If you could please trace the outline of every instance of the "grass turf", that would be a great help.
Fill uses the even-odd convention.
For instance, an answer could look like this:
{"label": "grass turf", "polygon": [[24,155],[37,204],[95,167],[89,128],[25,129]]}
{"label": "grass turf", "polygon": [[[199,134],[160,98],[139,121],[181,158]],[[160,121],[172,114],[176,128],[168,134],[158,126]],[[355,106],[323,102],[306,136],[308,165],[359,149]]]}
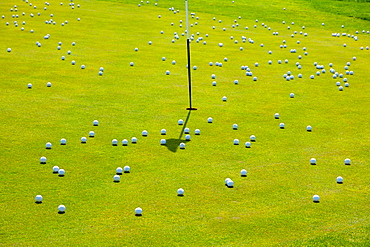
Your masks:
{"label": "grass turf", "polygon": [[[199,32],[207,44],[192,42],[192,64],[199,68],[192,71],[194,104],[199,110],[188,113],[185,38],[180,34],[184,32],[185,20],[182,1],[158,1],[158,6],[143,3],[141,7],[131,1],[80,1],[81,8],[71,9],[67,2],[62,6],[54,2],[43,11],[43,1],[33,2],[37,11],[23,1],[0,3],[0,12],[6,16],[0,21],[1,45],[0,61],[3,66],[1,100],[1,139],[1,207],[3,212],[0,219],[2,245],[101,245],[178,246],[185,245],[256,246],[281,245],[304,246],[319,245],[366,246],[369,240],[368,194],[369,106],[369,90],[367,86],[369,51],[359,49],[370,45],[369,35],[361,31],[370,29],[368,22],[357,18],[342,17],[299,1],[284,3],[276,1],[266,5],[261,2],[248,3],[240,1],[209,4],[205,1],[190,2],[190,9],[200,20],[191,19],[193,33]],[[346,76],[351,86],[339,92],[328,66],[331,61],[339,73],[346,72],[343,68],[349,60],[355,74]],[[179,118],[188,120],[186,126],[191,129],[192,139],[183,151],[176,146],[184,139],[183,126],[176,125]],[[130,165],[133,172],[121,176],[121,183],[112,183],[116,167]],[[110,144],[113,138],[129,140],[133,136],[138,137],[138,143],[114,147]],[[19,26],[14,27],[9,9],[18,4],[18,15],[24,11],[26,15],[17,19]],[[308,77],[316,72],[314,62],[325,65],[326,72],[312,80]],[[358,41],[345,37],[334,38],[330,35],[335,32],[354,34],[358,30]],[[246,64],[259,79],[255,82],[239,68]],[[54,164],[67,171],[64,179],[52,174]],[[253,133],[257,138],[251,149],[246,149],[243,144]],[[354,9],[369,10],[368,3],[347,3]],[[235,187],[231,189],[222,184],[226,176],[235,180]],[[96,136],[81,145],[80,138],[95,130]],[[290,70],[295,76],[295,80],[285,81],[282,75]],[[66,214],[58,215],[56,207],[61,204],[67,205]],[[44,202],[36,206],[34,198],[38,193],[44,196]],[[142,217],[134,217],[134,209],[139,206],[144,210]],[[321,202],[316,204],[310,200],[315,193],[321,195]],[[176,190],[181,187],[185,189],[185,197],[176,197]],[[241,35],[254,40],[254,44],[242,43]],[[298,34],[291,39],[294,30],[308,32],[308,37]],[[248,178],[239,176],[240,169],[248,169]],[[39,165],[41,155],[49,158],[46,165]],[[344,178],[344,185],[336,184],[335,179],[339,175]],[[45,24],[52,14],[57,25]],[[173,32],[178,32],[180,39],[172,44]],[[280,49],[281,40],[287,40],[288,49]],[[210,61],[223,63],[222,67],[208,66]],[[54,143],[52,150],[44,150],[47,141]],[[212,86],[211,74],[216,74],[217,87]],[[168,139],[168,146],[158,145],[161,138]],[[167,9],[172,6],[181,11],[177,15]],[[312,167],[308,161],[314,156],[318,164]],[[67,146],[58,145],[61,138],[67,138]],[[242,142],[238,147],[231,144],[236,137]],[[306,125],[313,125],[313,133],[305,132]],[[345,166],[342,161],[348,157],[353,165]],[[150,131],[148,137],[140,137],[143,129]],[[239,27],[230,27],[240,15]],[[278,111],[282,118],[276,121],[272,115]],[[286,123],[286,130],[278,129],[279,122]],[[197,127],[202,131],[199,137],[192,133]],[[261,26],[262,21],[271,27],[271,32]],[[103,77],[97,74],[101,66],[105,68]],[[98,127],[91,126],[94,119],[101,121]],[[336,6],[339,2],[327,1],[327,6]],[[167,129],[167,136],[159,135],[162,128]],[[214,124],[206,123],[209,116],[214,118]],[[298,60],[303,67],[299,71],[295,64]],[[59,41],[63,42],[61,51],[56,49]],[[308,56],[303,55],[302,47],[307,47]],[[234,123],[240,125],[238,130],[231,130]],[[225,94],[228,98],[227,103],[220,100]],[[33,89],[27,89],[27,83],[33,83]],[[42,42],[41,48],[35,45],[36,40]],[[279,36],[272,36],[272,31],[279,31]],[[52,88],[45,87],[48,81],[52,82]],[[288,98],[291,92],[295,93],[295,99]],[[25,31],[19,31],[23,20]],[[171,70],[171,75],[165,76],[165,70]],[[239,85],[232,84],[235,79],[239,79]],[[289,49],[297,49],[297,53],[290,53]],[[79,69],[82,64],[87,65],[85,70]],[[223,48],[218,47],[219,42],[225,43]],[[297,78],[298,73],[304,74],[302,79]],[[50,33],[50,40],[42,39]],[[184,28],[178,27],[182,19]],[[230,36],[239,41],[236,45]],[[13,52],[5,52],[9,46]],[[61,25],[67,19],[69,24]]]}

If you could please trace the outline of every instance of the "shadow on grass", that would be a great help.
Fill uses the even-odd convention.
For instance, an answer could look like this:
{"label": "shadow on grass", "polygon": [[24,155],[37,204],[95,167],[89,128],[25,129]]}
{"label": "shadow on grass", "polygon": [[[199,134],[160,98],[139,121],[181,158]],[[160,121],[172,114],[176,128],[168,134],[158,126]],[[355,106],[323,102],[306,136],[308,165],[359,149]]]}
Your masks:
{"label": "shadow on grass", "polygon": [[189,110],[188,113],[187,117],[183,125],[183,127],[178,138],[176,139],[174,138],[166,139],[166,147],[167,147],[169,151],[173,152],[177,152],[177,151],[179,147],[180,143],[185,142],[189,142],[183,139],[181,139],[183,135],[184,131],[185,127],[186,128],[189,118],[190,118],[191,110]]}

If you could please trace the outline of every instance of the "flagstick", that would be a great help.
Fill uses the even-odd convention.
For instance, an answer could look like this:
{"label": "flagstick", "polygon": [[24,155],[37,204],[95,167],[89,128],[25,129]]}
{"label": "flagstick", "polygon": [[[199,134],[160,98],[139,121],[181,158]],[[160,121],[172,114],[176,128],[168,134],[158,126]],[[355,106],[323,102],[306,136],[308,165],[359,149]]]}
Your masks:
{"label": "flagstick", "polygon": [[190,57],[190,41],[189,36],[190,32],[189,28],[188,11],[188,2],[189,1],[185,0],[186,18],[187,39],[187,49],[188,67],[188,73],[189,91],[189,108],[185,108],[188,110],[197,110],[197,108],[193,108],[192,105],[192,99],[191,82],[191,74]]}

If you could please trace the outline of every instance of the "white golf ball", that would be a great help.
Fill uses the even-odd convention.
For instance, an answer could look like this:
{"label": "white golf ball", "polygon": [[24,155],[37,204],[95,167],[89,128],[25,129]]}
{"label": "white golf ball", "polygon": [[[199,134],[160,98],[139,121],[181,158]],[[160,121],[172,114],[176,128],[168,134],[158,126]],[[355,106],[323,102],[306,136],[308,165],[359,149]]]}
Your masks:
{"label": "white golf ball", "polygon": [[59,205],[58,207],[59,213],[64,213],[66,209],[67,208],[63,205]]}
{"label": "white golf ball", "polygon": [[59,177],[60,176],[64,176],[65,174],[65,170],[63,169],[59,169],[58,172]]}
{"label": "white golf ball", "polygon": [[135,215],[140,216],[138,215],[142,215],[143,210],[141,209],[143,208],[137,207],[135,210]]}
{"label": "white golf ball", "polygon": [[53,168],[53,173],[58,173],[59,169],[59,167],[57,166],[53,166],[52,170]]}
{"label": "white golf ball", "polygon": [[225,185],[227,185],[227,182],[232,179],[228,178],[226,178],[225,181]]}
{"label": "white golf ball", "polygon": [[46,145],[46,149],[51,149],[52,148],[52,144],[49,142],[47,142]]}
{"label": "white golf ball", "polygon": [[117,167],[116,170],[117,175],[121,175],[123,171],[124,170],[120,167]]}
{"label": "white golf ball", "polygon": [[319,195],[314,195],[312,199],[313,199],[314,202],[319,202],[320,198]]}
{"label": "white golf ball", "polygon": [[41,203],[43,199],[44,198],[40,195],[36,195],[35,200],[37,203]]}
{"label": "white golf ball", "polygon": [[180,188],[177,190],[178,197],[179,196],[183,196],[184,194],[184,189]]}
{"label": "white golf ball", "polygon": [[47,158],[43,156],[43,157],[40,158],[40,163],[42,164],[46,164],[47,160]]}
{"label": "white golf ball", "polygon": [[242,169],[240,173],[241,173],[241,176],[246,176],[247,175],[247,171],[244,169]]}
{"label": "white golf ball", "polygon": [[114,182],[119,182],[120,180],[120,176],[118,175],[114,175],[113,180],[114,178]]}
{"label": "white golf ball", "polygon": [[233,187],[234,185],[234,181],[232,181],[231,179],[227,181],[227,186],[229,187]]}
{"label": "white golf ball", "polygon": [[351,164],[351,160],[348,158],[347,157],[344,161],[345,166],[346,165],[350,165]]}

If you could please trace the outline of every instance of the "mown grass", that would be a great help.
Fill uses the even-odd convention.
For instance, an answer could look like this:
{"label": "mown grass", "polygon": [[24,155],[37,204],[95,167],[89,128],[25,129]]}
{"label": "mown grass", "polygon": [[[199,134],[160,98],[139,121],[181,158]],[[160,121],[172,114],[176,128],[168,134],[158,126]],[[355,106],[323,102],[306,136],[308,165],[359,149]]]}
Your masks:
{"label": "mown grass", "polygon": [[[248,16],[266,21],[280,22],[284,20],[291,22],[294,21],[298,15],[300,21],[309,27],[316,26],[322,22],[344,24],[353,28],[364,29],[368,29],[369,23],[361,20],[369,20],[369,14],[370,4],[368,0],[348,0],[344,1],[332,0],[325,1],[311,0],[303,0],[286,2],[277,0],[270,1],[267,3],[262,3],[258,1],[249,2],[243,1],[224,1],[215,3],[204,0],[190,2],[192,12],[208,13],[213,15],[220,14],[235,18],[239,16]],[[182,0],[169,1],[169,0],[157,2],[160,6],[169,6],[178,9],[182,9],[184,4]],[[125,0],[115,0],[110,2],[124,3],[136,5],[141,1],[134,2]],[[336,26],[328,26],[331,31]],[[146,1],[144,1],[143,7],[146,5]],[[104,2],[108,0],[98,0]]]}
{"label": "mown grass", "polygon": [[[205,1],[191,2],[191,10],[200,18],[191,30],[195,35],[198,30],[204,38],[208,32],[207,44],[192,42],[192,64],[199,68],[193,72],[193,105],[199,109],[190,113],[184,109],[188,106],[185,37],[171,44],[173,32],[183,33],[184,29],[179,27],[179,20],[185,21],[182,1],[158,1],[158,7],[144,3],[140,8],[131,1],[91,1],[80,1],[81,7],[71,10],[66,3],[52,2],[46,11],[40,9],[41,17],[29,17],[29,12],[38,13],[22,2],[0,3],[0,14],[6,14],[6,20],[0,20],[1,49],[0,59],[4,71],[0,76],[2,87],[1,95],[0,142],[2,149],[0,174],[1,190],[0,204],[3,212],[0,219],[2,245],[129,246],[209,246],[313,246],[365,246],[369,241],[368,193],[369,163],[369,90],[367,86],[369,50],[358,48],[370,45],[369,35],[360,33],[358,42],[346,37],[332,38],[331,32],[347,32],[353,34],[369,27],[366,21],[353,19],[341,30],[342,20],[334,13],[323,13],[307,5],[308,11],[300,11],[301,2],[271,2],[269,6],[261,2],[219,2],[211,4]],[[201,130],[201,135],[192,137],[185,150],[158,144],[162,137],[177,143],[185,138],[177,119],[188,117],[187,128]],[[350,87],[339,93],[327,64],[334,63],[333,68],[342,73],[348,60],[355,75],[348,76]],[[16,3],[20,13],[25,11],[25,31],[3,23],[12,21],[9,10]],[[116,167],[130,165],[133,172],[123,175],[120,183],[112,183]],[[133,136],[138,137],[138,143],[115,147],[110,144],[112,139],[129,139]],[[314,62],[325,65],[327,72],[310,80],[309,76],[316,73]],[[256,83],[239,68],[247,64],[258,78]],[[68,171],[62,179],[51,172],[55,164]],[[84,145],[79,140],[92,129],[97,135]],[[246,149],[243,144],[253,133],[257,138],[251,149]],[[229,189],[222,183],[227,176],[235,180],[235,188]],[[282,75],[289,70],[297,77],[291,81],[285,81]],[[58,25],[43,24],[51,12]],[[143,217],[135,217],[133,210],[140,205],[144,211]],[[67,213],[59,216],[57,208],[61,204],[67,205]],[[298,34],[293,38],[289,37],[294,30],[308,32],[307,38]],[[38,193],[44,196],[44,202],[36,206],[34,198]],[[254,39],[255,44],[241,43],[241,35]],[[185,189],[185,197],[176,197],[176,190],[181,187]],[[322,198],[320,203],[312,203],[311,197],[318,193]],[[240,169],[248,169],[248,178],[239,176]],[[343,160],[348,157],[352,160],[352,166],[343,166]],[[339,175],[344,178],[344,185],[336,184],[335,179]],[[238,16],[242,16],[237,28],[230,27]],[[211,74],[216,74],[217,87],[212,87]],[[41,156],[49,158],[46,165],[38,164]],[[44,150],[47,141],[54,143],[52,150]],[[305,45],[309,54],[298,60]],[[308,164],[313,156],[318,160],[316,167]],[[177,15],[167,9],[172,6],[181,10]],[[223,67],[208,66],[212,62],[223,62]],[[58,145],[61,138],[67,138],[67,146]],[[313,125],[313,133],[305,132],[306,125]],[[272,27],[271,32],[261,26],[262,21]],[[149,130],[149,137],[140,136],[143,129]],[[286,123],[286,130],[278,129],[279,122]],[[283,40],[287,40],[288,48],[280,49]],[[58,41],[63,41],[61,52],[56,49]],[[105,68],[103,77],[97,74],[101,66]],[[280,121],[273,118],[275,111],[281,114]],[[101,121],[98,127],[91,126],[94,119]],[[232,145],[234,138],[240,139],[241,145]],[[304,66],[299,71],[294,63],[298,61]],[[240,126],[237,131],[230,128],[235,122]],[[167,136],[159,135],[162,128],[167,129]],[[207,124],[207,117],[213,117],[215,123]],[[279,60],[289,59],[289,63],[277,64]],[[48,33],[52,34],[49,41],[42,38]],[[271,36],[272,30],[279,31],[279,36]],[[66,19],[70,22],[63,27],[59,24]],[[53,83],[51,88],[45,87],[47,80]],[[33,5],[43,6],[43,1],[36,1]],[[293,99],[288,98],[291,91],[297,96]],[[225,94],[228,98],[227,103],[220,100]],[[42,47],[36,47],[35,41],[41,41]],[[12,47],[12,53],[6,53],[6,47]],[[32,90],[26,89],[29,82],[33,84]],[[171,70],[171,75],[165,76],[165,70]],[[240,42],[234,44],[231,35]],[[298,53],[288,53],[294,47]],[[219,42],[225,43],[223,48],[218,47]],[[81,64],[87,65],[85,70],[80,69]],[[302,79],[297,78],[298,73],[304,74]],[[70,64],[72,59],[76,61],[75,67]],[[239,79],[239,86],[232,82]],[[136,66],[128,66],[132,60]]]}
{"label": "mown grass", "polygon": [[[327,3],[320,1],[303,1],[310,4],[314,9],[332,14],[359,19],[370,21],[370,13],[369,15],[370,2],[367,0],[350,0],[342,1],[334,0]],[[344,23],[348,23],[347,19]]]}

